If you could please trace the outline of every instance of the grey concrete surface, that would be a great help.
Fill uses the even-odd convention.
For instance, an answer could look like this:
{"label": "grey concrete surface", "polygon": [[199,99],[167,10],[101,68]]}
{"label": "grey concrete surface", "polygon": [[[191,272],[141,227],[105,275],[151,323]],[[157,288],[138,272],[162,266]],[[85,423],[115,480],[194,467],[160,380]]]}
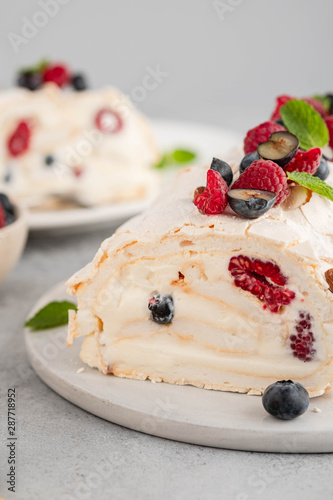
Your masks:
{"label": "grey concrete surface", "polygon": [[[45,385],[29,367],[23,343],[22,326],[27,313],[38,298],[53,285],[67,277],[91,259],[100,243],[112,231],[106,230],[87,235],[68,237],[30,237],[24,257],[13,273],[0,287],[0,377],[1,383],[0,414],[0,495],[3,499],[26,500],[122,500],[126,499],[149,500],[217,499],[240,500],[298,500],[331,499],[333,494],[331,476],[333,465],[333,455],[286,455],[240,452],[200,447],[164,440],[135,432],[99,419],[64,400]],[[6,440],[6,395],[8,387],[15,387],[17,392],[18,445],[17,493],[8,493],[6,486],[7,460]]]}

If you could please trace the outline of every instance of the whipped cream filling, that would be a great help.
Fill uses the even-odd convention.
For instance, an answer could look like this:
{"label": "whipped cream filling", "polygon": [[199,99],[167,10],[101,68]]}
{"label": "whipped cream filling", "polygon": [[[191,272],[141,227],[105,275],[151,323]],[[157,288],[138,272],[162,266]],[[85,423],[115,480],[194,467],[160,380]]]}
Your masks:
{"label": "whipped cream filling", "polygon": [[[79,309],[70,322],[68,341],[70,346],[75,337],[85,336],[80,355],[84,361],[106,373],[112,373],[119,376],[194,385],[214,389],[260,393],[271,383],[282,378],[298,380],[306,386],[311,396],[322,394],[333,380],[333,298],[323,274],[333,263],[333,243],[328,224],[333,213],[332,205],[325,202],[326,212],[321,213],[320,230],[316,230],[316,221],[309,215],[322,205],[322,198],[314,193],[308,203],[295,210],[284,211],[279,205],[256,220],[246,220],[234,215],[230,209],[218,216],[206,216],[199,213],[192,201],[194,189],[205,183],[206,168],[194,167],[181,172],[173,184],[148,211],[126,223],[110,238],[103,243],[93,262],[69,280],[69,292],[78,296]],[[287,280],[287,286],[296,296],[276,314],[265,308],[263,302],[246,290],[236,287],[228,268],[231,257],[242,255],[277,264]],[[303,312],[310,315],[315,352],[311,361],[306,362],[293,356],[290,339]],[[172,322],[166,325],[158,325],[152,321],[147,307],[149,298],[156,292],[173,296],[175,310]],[[328,225],[324,233],[325,221]]]}
{"label": "whipped cream filling", "polygon": [[[46,199],[53,197],[66,196],[86,205],[96,205],[138,199],[154,195],[157,189],[157,178],[151,167],[158,159],[159,155],[150,125],[143,116],[119,90],[110,87],[99,90],[88,90],[80,92],[62,90],[50,82],[35,92],[20,88],[2,92],[0,99],[0,190],[6,192],[14,198],[25,201],[30,206],[40,205]],[[29,150],[17,156],[12,156],[8,148],[8,140],[20,121],[26,121],[30,124],[31,134]],[[122,128],[116,133],[101,132],[96,126],[95,119],[98,112],[103,109],[112,109],[118,114],[122,122]],[[49,165],[44,161],[47,156],[53,156],[53,163]]]}

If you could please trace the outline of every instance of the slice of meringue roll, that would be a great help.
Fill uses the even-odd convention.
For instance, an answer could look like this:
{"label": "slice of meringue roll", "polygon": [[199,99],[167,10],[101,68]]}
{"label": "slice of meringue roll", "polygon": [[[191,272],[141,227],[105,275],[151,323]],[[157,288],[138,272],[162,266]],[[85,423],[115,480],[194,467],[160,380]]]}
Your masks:
{"label": "slice of meringue roll", "polygon": [[[311,396],[318,396],[328,390],[333,379],[333,296],[325,279],[325,272],[333,266],[333,203],[314,193],[299,203],[285,204],[273,208],[257,219],[249,220],[236,216],[229,207],[222,215],[202,215],[193,203],[193,191],[206,183],[206,168],[194,167],[183,170],[149,210],[125,223],[113,236],[103,242],[92,263],[73,276],[67,283],[69,292],[78,298],[78,312],[71,311],[67,343],[70,347],[76,337],[84,337],[79,357],[90,366],[98,368],[102,373],[141,380],[162,381],[175,384],[188,384],[203,388],[254,394],[261,394],[267,386],[277,380],[290,379],[303,383]],[[152,313],[156,297],[165,302],[165,322]]]}
{"label": "slice of meringue roll", "polygon": [[159,159],[160,155],[151,125],[123,93],[114,87],[83,91],[63,90],[52,82],[33,92],[23,87],[0,91],[0,190],[31,207],[45,210],[63,208],[70,200],[88,207],[124,202],[152,199],[158,191],[158,180],[152,167]]}

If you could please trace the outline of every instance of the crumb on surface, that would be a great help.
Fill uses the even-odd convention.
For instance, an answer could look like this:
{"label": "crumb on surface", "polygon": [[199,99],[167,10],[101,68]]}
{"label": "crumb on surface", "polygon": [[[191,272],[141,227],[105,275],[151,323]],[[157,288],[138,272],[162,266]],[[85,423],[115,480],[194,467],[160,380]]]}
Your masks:
{"label": "crumb on surface", "polygon": [[82,367],[78,369],[76,373],[80,374],[84,372],[84,367]]}
{"label": "crumb on surface", "polygon": [[323,411],[320,409],[321,408],[315,407],[311,410],[316,413],[320,413]]}

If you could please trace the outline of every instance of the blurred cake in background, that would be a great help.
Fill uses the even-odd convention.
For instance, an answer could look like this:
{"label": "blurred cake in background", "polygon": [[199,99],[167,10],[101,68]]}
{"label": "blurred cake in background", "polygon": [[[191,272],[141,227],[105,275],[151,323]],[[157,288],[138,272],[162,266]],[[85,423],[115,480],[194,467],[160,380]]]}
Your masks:
{"label": "blurred cake in background", "polygon": [[18,77],[18,87],[0,93],[0,190],[32,207],[57,208],[69,201],[90,206],[143,199],[153,196],[157,188],[155,173],[151,168],[160,158],[151,127],[146,119],[118,89],[109,87],[98,90],[88,90],[83,74],[72,75],[66,66],[43,63],[36,67],[21,71]]}

